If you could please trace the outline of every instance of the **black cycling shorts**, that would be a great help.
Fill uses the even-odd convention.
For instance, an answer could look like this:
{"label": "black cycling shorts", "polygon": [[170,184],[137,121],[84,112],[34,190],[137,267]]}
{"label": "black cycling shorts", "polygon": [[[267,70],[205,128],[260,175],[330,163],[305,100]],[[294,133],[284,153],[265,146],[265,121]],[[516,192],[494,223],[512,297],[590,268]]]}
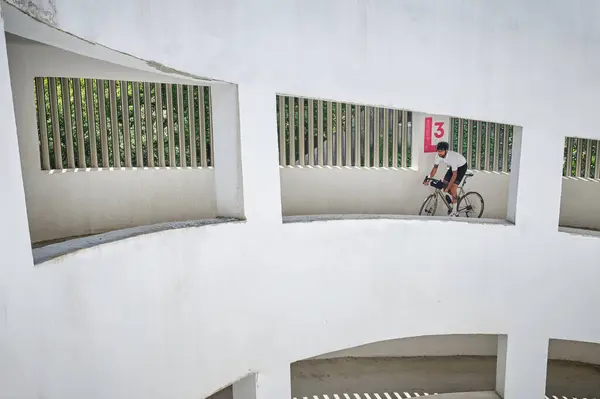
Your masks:
{"label": "black cycling shorts", "polygon": [[[467,164],[465,163],[464,165],[459,167],[457,170],[457,175],[454,184],[460,184],[464,176],[467,171]],[[443,180],[446,182],[450,182],[453,173],[451,168],[448,168],[448,169]]]}

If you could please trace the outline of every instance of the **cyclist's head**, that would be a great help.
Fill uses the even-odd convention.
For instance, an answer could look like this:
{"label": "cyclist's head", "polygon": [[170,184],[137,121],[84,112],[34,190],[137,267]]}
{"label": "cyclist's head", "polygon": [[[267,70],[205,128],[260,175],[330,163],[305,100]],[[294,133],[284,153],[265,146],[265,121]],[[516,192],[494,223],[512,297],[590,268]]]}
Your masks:
{"label": "cyclist's head", "polygon": [[436,148],[437,152],[440,157],[445,157],[449,148],[449,146],[448,142],[438,142]]}

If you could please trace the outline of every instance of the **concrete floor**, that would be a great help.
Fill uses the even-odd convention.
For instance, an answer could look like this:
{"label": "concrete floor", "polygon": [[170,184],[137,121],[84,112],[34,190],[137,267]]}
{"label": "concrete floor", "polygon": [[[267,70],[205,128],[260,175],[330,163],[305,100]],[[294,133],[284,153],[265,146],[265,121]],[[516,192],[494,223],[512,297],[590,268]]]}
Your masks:
{"label": "concrete floor", "polygon": [[308,360],[292,364],[292,396],[299,397],[326,394],[392,392],[442,393],[495,390],[495,358],[469,357],[427,357],[425,358],[346,358],[323,360]]}
{"label": "concrete floor", "polygon": [[[426,394],[483,391],[495,390],[496,357],[461,357],[392,358],[345,358],[303,361],[295,363],[291,366],[292,387],[292,398],[304,399],[394,399],[419,396]],[[596,366],[564,361],[550,361],[548,368],[547,396],[561,398],[600,398],[600,366]],[[231,387],[229,387],[210,397],[213,399],[232,399]]]}

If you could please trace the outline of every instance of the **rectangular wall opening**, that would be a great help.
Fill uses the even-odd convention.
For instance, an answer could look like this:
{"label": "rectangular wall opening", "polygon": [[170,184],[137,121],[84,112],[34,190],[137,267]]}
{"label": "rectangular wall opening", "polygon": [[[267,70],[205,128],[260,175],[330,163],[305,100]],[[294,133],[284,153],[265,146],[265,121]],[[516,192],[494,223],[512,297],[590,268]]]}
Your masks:
{"label": "rectangular wall opening", "polygon": [[211,167],[213,162],[211,142],[210,87],[175,84],[118,80],[48,77],[35,77],[34,82],[41,170],[54,170],[88,169],[92,171],[102,168],[160,167],[164,168]]}
{"label": "rectangular wall opening", "polygon": [[549,343],[549,349],[546,384],[546,397],[551,398],[584,398],[589,399],[600,398],[600,344],[578,341],[551,339]]}
{"label": "rectangular wall opening", "polygon": [[[276,99],[279,153],[283,215],[286,220],[301,220],[306,217],[321,217],[361,215],[365,217],[408,217],[420,214],[443,218],[448,216],[449,208],[440,196],[433,211],[422,210],[423,201],[435,191],[422,185],[425,175],[429,173],[433,164],[435,145],[438,141],[449,141],[451,151],[460,153],[466,160],[469,174],[463,189],[463,194],[474,191],[481,195],[471,194],[462,204],[473,198],[478,200],[478,204],[458,208],[464,210],[463,218],[475,219],[478,214],[483,220],[507,220],[513,154],[514,136],[520,134],[520,128],[512,125],[450,117],[428,115],[407,110],[378,107],[367,105],[304,98],[279,94]],[[430,141],[427,140],[426,118],[437,119],[431,123],[436,130],[429,129]],[[436,177],[442,180],[447,169],[441,164]]]}
{"label": "rectangular wall opening", "polygon": [[292,363],[292,394],[299,399],[306,397],[331,398],[337,396],[341,399],[348,395],[352,399],[390,399],[417,397],[448,393],[495,391],[498,337],[494,335],[473,334],[469,335],[460,335],[456,334],[412,337],[378,342],[343,350]]}
{"label": "rectangular wall opening", "polygon": [[600,187],[600,165],[598,158],[600,151],[600,139],[569,137],[565,139],[564,159],[559,222],[559,229],[565,232],[600,236]]}
{"label": "rectangular wall opening", "polygon": [[31,240],[35,247],[84,236],[154,224],[215,218],[216,213],[213,164],[212,109],[210,87],[197,81],[140,71],[93,59],[11,35],[6,35],[12,89]]}

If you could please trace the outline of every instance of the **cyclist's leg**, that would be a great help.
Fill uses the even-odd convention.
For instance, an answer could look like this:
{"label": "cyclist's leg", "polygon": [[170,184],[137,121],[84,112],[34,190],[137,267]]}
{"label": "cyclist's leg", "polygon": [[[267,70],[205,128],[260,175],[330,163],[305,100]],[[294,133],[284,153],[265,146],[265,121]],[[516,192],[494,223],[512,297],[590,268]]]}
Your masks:
{"label": "cyclist's leg", "polygon": [[[456,194],[456,190],[453,190],[453,187],[450,187],[450,192],[452,196],[452,198],[451,199],[447,198],[447,199],[452,201],[452,210],[448,213],[452,216],[455,216],[457,212]],[[444,189],[448,187],[448,184],[451,178],[453,173],[451,168],[449,167],[443,179],[444,185]],[[444,197],[448,197],[448,194],[444,193]],[[452,185],[455,186],[455,184]]]}
{"label": "cyclist's leg", "polygon": [[447,188],[450,180],[451,180],[452,176],[453,173],[451,168],[449,167],[446,172],[444,178],[443,177],[444,189],[446,189]]}
{"label": "cyclist's leg", "polygon": [[445,187],[446,186],[447,186],[452,176],[452,169],[449,167],[447,170],[443,179]]}
{"label": "cyclist's leg", "polygon": [[467,171],[467,164],[465,163],[466,164],[458,168],[457,169],[457,175],[454,183],[458,186],[462,181]]}
{"label": "cyclist's leg", "polygon": [[467,164],[465,164],[457,169],[457,175],[454,183],[450,189],[451,192],[453,197],[453,210],[456,215],[457,211],[457,199],[458,187],[462,181],[467,170]]}
{"label": "cyclist's leg", "polygon": [[457,208],[457,191],[458,185],[455,183],[453,183],[449,190],[451,195],[452,195],[452,209],[451,216],[456,216],[458,215]]}
{"label": "cyclist's leg", "polygon": [[454,211],[456,212],[457,199],[458,183],[454,182],[450,188],[450,193],[452,194],[453,198],[453,203]]}

